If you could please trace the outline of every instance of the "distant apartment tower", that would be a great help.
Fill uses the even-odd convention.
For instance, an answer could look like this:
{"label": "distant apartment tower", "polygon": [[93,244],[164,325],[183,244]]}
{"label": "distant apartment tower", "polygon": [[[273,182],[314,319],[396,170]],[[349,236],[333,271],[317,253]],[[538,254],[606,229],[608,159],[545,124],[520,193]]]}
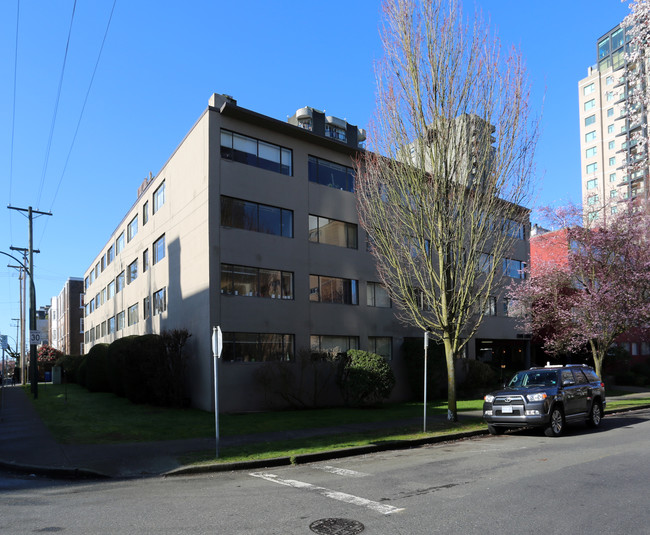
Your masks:
{"label": "distant apartment tower", "polygon": [[[303,107],[285,123],[240,106],[231,96],[214,94],[209,105],[157,175],[143,181],[137,198],[84,273],[86,350],[99,343],[110,343],[121,337],[186,328],[192,335],[188,343],[188,377],[193,406],[209,410],[213,408],[211,333],[219,325],[223,333],[223,351],[219,374],[219,408],[223,411],[259,410],[273,406],[276,385],[263,383],[263,364],[276,361],[287,362],[298,373],[302,356],[345,353],[349,349],[369,350],[389,360],[399,380],[392,399],[398,400],[410,395],[402,349],[406,338],[422,338],[421,330],[400,324],[386,289],[380,285],[365,233],[359,224],[356,207],[354,160],[360,153],[365,135],[362,129],[310,107]],[[527,342],[516,335],[516,318],[508,316],[505,298],[491,296],[486,319],[467,350],[467,358],[521,359]],[[510,278],[521,278],[528,255],[529,222],[523,221],[510,258],[502,260]],[[319,393],[320,404],[333,403],[329,392]]]}
{"label": "distant apartment tower", "polygon": [[631,87],[628,78],[629,69],[645,67],[626,63],[625,55],[630,43],[625,28],[618,25],[597,40],[597,64],[588,68],[588,76],[579,82],[580,133],[583,216],[591,220],[607,217],[619,211],[621,202],[639,198],[648,198],[647,166],[628,175],[627,162],[647,157],[638,150],[637,143],[630,138],[633,133],[645,128],[644,121],[637,121],[632,125],[628,119],[625,105],[628,93],[636,88]]}
{"label": "distant apartment tower", "polygon": [[83,278],[69,278],[57,297],[52,297],[49,315],[49,335],[50,345],[68,355],[84,355],[84,299]]}

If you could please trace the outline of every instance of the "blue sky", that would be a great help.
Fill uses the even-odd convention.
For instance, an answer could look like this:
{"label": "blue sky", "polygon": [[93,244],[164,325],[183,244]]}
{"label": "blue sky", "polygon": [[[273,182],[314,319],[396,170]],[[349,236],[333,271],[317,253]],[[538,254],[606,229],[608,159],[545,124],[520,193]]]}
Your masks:
{"label": "blue sky", "polygon": [[[155,175],[205,108],[212,93],[227,93],[237,98],[239,105],[282,120],[307,104],[365,128],[373,113],[375,97],[373,63],[383,55],[378,35],[379,0],[331,0],[327,2],[247,0],[228,2],[220,0],[118,0],[86,104],[83,108],[114,0],[77,0],[62,80],[61,73],[75,0],[5,0],[0,3],[0,240],[0,251],[10,252],[9,246],[28,247],[27,218],[6,206],[28,207],[54,213],[34,220],[35,274],[38,307],[49,303],[70,276],[80,278],[136,198],[137,188],[150,171]],[[580,168],[577,84],[596,61],[596,39],[621,21],[629,9],[618,0],[533,1],[481,0],[465,3],[466,12],[481,9],[497,30],[504,45],[519,47],[527,63],[533,91],[533,107],[542,113],[542,131],[537,154],[537,206],[580,199]],[[0,332],[15,338],[19,304],[18,271],[5,267],[11,259],[0,256]],[[59,84],[61,89],[54,123]],[[19,4],[17,51],[16,24]]]}

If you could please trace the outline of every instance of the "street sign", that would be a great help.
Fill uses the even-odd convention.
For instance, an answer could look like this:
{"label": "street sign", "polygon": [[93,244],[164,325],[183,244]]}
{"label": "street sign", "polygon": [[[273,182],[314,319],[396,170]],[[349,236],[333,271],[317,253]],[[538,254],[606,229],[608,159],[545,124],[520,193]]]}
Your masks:
{"label": "street sign", "polygon": [[41,344],[41,332],[37,330],[30,330],[30,345],[37,345]]}

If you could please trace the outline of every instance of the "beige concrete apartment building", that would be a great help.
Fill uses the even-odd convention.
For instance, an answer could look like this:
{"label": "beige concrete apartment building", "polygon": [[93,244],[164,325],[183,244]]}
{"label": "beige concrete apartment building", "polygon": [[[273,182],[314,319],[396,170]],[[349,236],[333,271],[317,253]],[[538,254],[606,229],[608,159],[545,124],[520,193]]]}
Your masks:
{"label": "beige concrete apartment building", "polygon": [[[352,347],[377,352],[389,360],[399,380],[393,399],[403,399],[409,394],[403,371],[402,343],[406,337],[421,337],[422,333],[397,322],[386,291],[377,283],[373,258],[367,250],[366,237],[358,222],[354,191],[353,157],[361,150],[365,132],[355,126],[308,107],[302,108],[286,123],[241,107],[229,96],[214,94],[209,105],[158,174],[142,183],[136,201],[84,273],[85,301],[85,351],[97,343],[109,343],[119,337],[179,328],[190,331],[188,376],[193,406],[213,410],[211,334],[215,325],[223,330],[224,346],[219,374],[220,411],[256,410],[269,404],[255,374],[261,363],[272,360],[294,361],[297,352],[342,352]],[[495,297],[488,316],[468,348],[467,358],[523,358],[525,342],[515,329],[515,319],[506,315],[507,301]],[[519,278],[529,253],[529,224],[525,223],[507,266],[508,275]]]}
{"label": "beige concrete apartment building", "polygon": [[635,172],[628,177],[626,162],[643,156],[637,154],[636,143],[630,137],[633,132],[646,127],[640,122],[630,125],[625,109],[626,98],[631,88],[626,75],[629,67],[625,59],[625,53],[629,43],[624,28],[618,25],[597,40],[597,64],[588,68],[588,76],[579,82],[580,135],[582,191],[583,213],[591,220],[609,216],[618,212],[622,201],[647,197],[647,169]]}

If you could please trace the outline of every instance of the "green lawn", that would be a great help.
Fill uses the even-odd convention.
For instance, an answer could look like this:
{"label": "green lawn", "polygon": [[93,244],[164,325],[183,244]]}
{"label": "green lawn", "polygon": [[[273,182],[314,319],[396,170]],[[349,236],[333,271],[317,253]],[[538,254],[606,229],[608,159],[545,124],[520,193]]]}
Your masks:
{"label": "green lawn", "polygon": [[[59,442],[71,444],[148,441],[208,437],[214,436],[214,414],[194,409],[173,409],[134,404],[113,394],[91,393],[77,385],[48,385],[40,385],[38,399],[33,401],[37,410]],[[421,403],[401,403],[361,409],[339,408],[308,410],[293,410],[220,415],[220,433],[222,437],[274,431],[285,431],[309,428],[316,428],[367,422],[396,421],[412,418],[416,420],[422,418],[423,408]],[[447,414],[447,402],[433,402],[428,405],[428,415]],[[483,400],[458,401],[459,411],[480,409]],[[421,424],[416,421],[414,425],[414,430]]]}

